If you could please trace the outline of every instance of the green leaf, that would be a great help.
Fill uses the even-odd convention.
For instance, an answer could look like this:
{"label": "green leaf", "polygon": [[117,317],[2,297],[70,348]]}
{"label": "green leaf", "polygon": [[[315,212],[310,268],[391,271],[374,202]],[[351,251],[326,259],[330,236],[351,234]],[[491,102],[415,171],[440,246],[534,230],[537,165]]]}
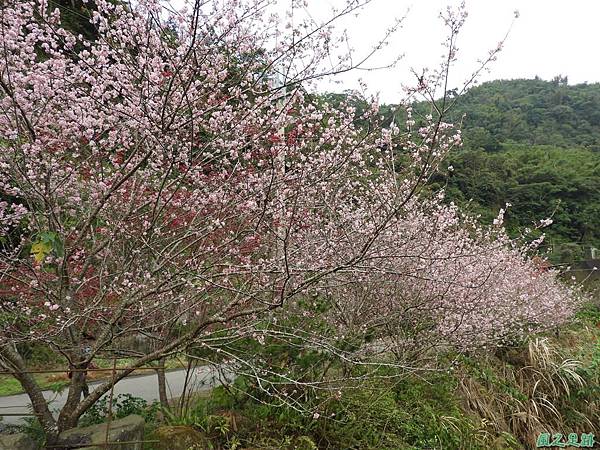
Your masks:
{"label": "green leaf", "polygon": [[52,248],[51,244],[46,243],[41,241],[38,241],[32,245],[31,249],[31,253],[37,263],[42,262],[47,255],[51,252]]}
{"label": "green leaf", "polygon": [[37,262],[42,262],[46,256],[53,252],[56,256],[61,257],[64,255],[64,245],[56,232],[43,232],[38,234],[37,241],[32,244],[31,253],[34,258]]}

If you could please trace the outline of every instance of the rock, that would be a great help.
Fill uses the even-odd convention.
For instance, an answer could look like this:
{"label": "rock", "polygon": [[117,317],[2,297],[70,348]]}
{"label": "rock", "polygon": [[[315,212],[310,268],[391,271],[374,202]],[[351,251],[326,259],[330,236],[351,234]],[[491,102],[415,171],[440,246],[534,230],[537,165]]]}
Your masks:
{"label": "rock", "polygon": [[[105,447],[107,423],[68,430],[60,434],[59,439],[60,443],[66,445],[73,445],[77,446],[89,444],[87,447],[77,447],[81,450],[101,450]],[[121,419],[111,421],[108,436],[108,442],[121,442],[140,441],[144,440],[144,427],[145,423],[143,417],[136,415],[131,415]],[[141,442],[132,442],[132,443],[115,446],[109,446],[109,448],[118,448],[118,450],[142,450],[143,446]]]}
{"label": "rock", "polygon": [[17,434],[4,435],[0,435],[0,450],[39,450],[41,449],[40,445],[27,435],[23,433],[15,433]]}
{"label": "rock", "polygon": [[194,428],[186,426],[160,426],[154,433],[155,438],[161,441],[153,447],[157,450],[187,450],[191,448],[195,450],[203,450],[211,448],[209,445],[209,441],[202,432]]}

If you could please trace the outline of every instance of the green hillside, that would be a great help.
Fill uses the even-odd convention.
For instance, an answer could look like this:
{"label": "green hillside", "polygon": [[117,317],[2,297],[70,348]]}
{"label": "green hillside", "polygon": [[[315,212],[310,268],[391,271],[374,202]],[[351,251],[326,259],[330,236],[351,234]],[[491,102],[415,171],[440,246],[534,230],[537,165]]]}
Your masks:
{"label": "green hillside", "polygon": [[457,118],[465,114],[464,128],[467,145],[474,148],[481,147],[490,151],[500,150],[506,143],[517,143],[535,145],[548,145],[560,147],[581,147],[600,152],[600,84],[590,84],[568,85],[566,78],[557,77],[551,82],[539,79],[527,80],[501,80],[485,83],[471,89],[457,100],[452,117]]}
{"label": "green hillside", "polygon": [[566,79],[558,77],[553,81],[529,80],[494,81],[473,88],[456,100],[452,118],[464,117],[463,127],[465,139],[464,149],[453,152],[447,163],[455,169],[436,178],[433,183],[447,185],[448,198],[481,215],[484,221],[489,222],[506,203],[512,204],[506,215],[508,230],[516,236],[542,219],[551,217],[555,223],[546,230],[546,249],[555,251],[549,255],[554,262],[573,262],[589,256],[591,247],[600,247],[600,84],[566,85]]}

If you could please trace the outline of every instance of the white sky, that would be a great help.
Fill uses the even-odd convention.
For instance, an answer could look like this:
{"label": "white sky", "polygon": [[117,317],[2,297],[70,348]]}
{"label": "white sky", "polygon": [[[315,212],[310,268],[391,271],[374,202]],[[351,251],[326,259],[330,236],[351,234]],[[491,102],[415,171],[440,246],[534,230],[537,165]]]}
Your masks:
{"label": "white sky", "polygon": [[[459,61],[454,70],[453,82],[457,85],[472,72],[478,59],[484,57],[504,36],[513,20],[515,9],[520,13],[498,59],[491,67],[491,72],[483,75],[479,81],[496,79],[531,78],[537,75],[548,80],[559,74],[568,76],[569,83],[600,82],[600,60],[599,56],[600,34],[600,0],[474,0],[466,2],[469,15],[458,41]],[[402,29],[392,38],[384,53],[371,63],[376,66],[392,60],[394,55],[405,53],[404,59],[393,69],[371,72],[357,72],[340,77],[341,83],[336,85],[322,85],[322,89],[339,91],[358,88],[358,77],[363,79],[371,94],[380,93],[381,100],[386,103],[396,102],[402,98],[401,83],[414,82],[409,70],[412,66],[420,72],[423,67],[436,67],[443,52],[441,43],[445,36],[442,23],[437,14],[448,5],[457,5],[457,0],[374,0],[358,18],[351,17],[337,25],[347,29],[353,46],[359,53],[367,51],[396,17],[402,17],[410,6],[410,11]],[[309,0],[309,9],[314,18],[326,17],[331,5],[341,7],[343,0]]]}

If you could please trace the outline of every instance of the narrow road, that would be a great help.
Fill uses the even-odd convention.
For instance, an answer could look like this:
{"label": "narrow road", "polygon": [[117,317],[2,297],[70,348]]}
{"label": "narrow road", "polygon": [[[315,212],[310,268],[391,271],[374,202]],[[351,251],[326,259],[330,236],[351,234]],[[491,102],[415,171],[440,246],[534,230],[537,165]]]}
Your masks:
{"label": "narrow road", "polygon": [[[130,394],[135,397],[139,397],[149,402],[158,400],[158,388],[156,372],[142,375],[127,377],[116,384],[114,390],[114,398],[120,394]],[[4,414],[27,414],[31,412],[29,398],[25,393],[7,396],[0,396],[0,415],[2,419],[0,425],[13,425],[23,423],[24,416],[16,415],[4,416]],[[220,384],[219,374],[213,367],[201,366],[191,372],[188,382],[188,390],[205,390]],[[185,382],[186,370],[181,369],[166,372],[167,393],[170,399],[181,396]],[[60,393],[49,391],[43,392],[45,398],[50,401],[50,408],[57,414],[64,405],[67,397],[67,388]],[[89,384],[91,391],[104,381],[100,380]]]}

